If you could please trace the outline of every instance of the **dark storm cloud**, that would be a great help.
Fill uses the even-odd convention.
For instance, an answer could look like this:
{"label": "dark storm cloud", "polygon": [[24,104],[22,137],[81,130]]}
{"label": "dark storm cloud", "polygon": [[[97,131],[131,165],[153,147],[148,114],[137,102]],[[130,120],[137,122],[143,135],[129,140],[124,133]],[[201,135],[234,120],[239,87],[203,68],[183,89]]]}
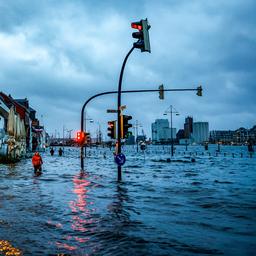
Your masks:
{"label": "dark storm cloud", "polygon": [[[81,106],[86,99],[96,93],[116,89],[122,61],[132,44],[130,22],[147,17],[152,25],[150,31],[152,54],[142,53],[137,49],[129,58],[124,75],[123,89],[156,88],[163,83],[166,88],[194,88],[202,83],[205,97],[199,98],[194,93],[165,93],[165,101],[159,101],[158,93],[143,95],[123,95],[123,103],[127,105],[127,111],[145,125],[146,132],[150,135],[150,124],[156,118],[163,118],[162,113],[171,103],[183,114],[175,121],[181,129],[186,115],[193,115],[196,121],[209,121],[211,129],[234,129],[240,126],[251,126],[255,124],[255,80],[256,60],[255,1],[138,1],[68,1],[34,1],[22,0],[8,1],[0,0],[0,47],[2,51],[0,58],[0,89],[18,98],[28,97],[38,111],[43,114],[45,122],[49,130],[59,129],[60,123],[79,128],[79,118]],[[116,100],[113,96],[98,98],[88,106],[88,114],[105,123],[112,115],[106,115],[106,108],[116,108]]]}

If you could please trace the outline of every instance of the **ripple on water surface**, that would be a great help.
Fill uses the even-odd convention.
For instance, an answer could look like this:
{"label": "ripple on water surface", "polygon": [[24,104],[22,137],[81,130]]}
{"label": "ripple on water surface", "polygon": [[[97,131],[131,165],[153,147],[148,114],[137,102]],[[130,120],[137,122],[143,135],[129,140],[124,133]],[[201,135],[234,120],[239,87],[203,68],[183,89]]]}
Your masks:
{"label": "ripple on water surface", "polygon": [[[123,169],[123,182],[116,183],[116,166],[113,161],[112,152],[105,148],[87,149],[89,158],[86,158],[86,171],[80,173],[79,160],[79,150],[74,148],[65,149],[63,157],[55,156],[51,157],[48,152],[42,154],[44,160],[43,175],[34,178],[30,159],[26,159],[14,165],[0,165],[0,239],[8,240],[14,248],[18,248],[26,255],[42,255],[64,253],[71,255],[126,255],[130,254],[141,255],[186,255],[207,254],[252,255],[256,248],[255,243],[256,231],[255,158],[232,158],[223,157],[212,152],[211,156],[193,153],[187,156],[178,153],[175,159],[169,162],[165,159],[170,158],[168,147],[155,147],[144,155],[139,151],[138,155],[133,148],[126,148],[127,162]],[[232,148],[227,148],[226,154],[231,156]],[[196,160],[191,164],[191,155]],[[238,156],[240,148],[236,148]]]}

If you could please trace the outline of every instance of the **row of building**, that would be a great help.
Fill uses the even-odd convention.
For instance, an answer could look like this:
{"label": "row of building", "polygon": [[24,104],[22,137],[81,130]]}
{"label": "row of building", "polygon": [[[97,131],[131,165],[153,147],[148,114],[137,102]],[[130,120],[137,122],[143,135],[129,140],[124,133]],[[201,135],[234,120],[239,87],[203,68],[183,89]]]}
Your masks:
{"label": "row of building", "polygon": [[256,125],[250,129],[240,128],[234,131],[228,130],[229,131],[221,130],[209,131],[209,122],[193,122],[193,117],[189,116],[185,118],[184,129],[180,129],[177,133],[176,128],[170,128],[168,119],[156,119],[154,123],[152,123],[152,144],[170,144],[172,140],[178,144],[198,144],[211,143],[234,144],[244,144],[249,143],[256,144]]}
{"label": "row of building", "polygon": [[191,117],[186,117],[184,125],[184,129],[180,129],[177,133],[176,128],[169,127],[169,123],[168,119],[156,119],[154,123],[152,123],[152,143],[155,144],[167,144],[171,143],[172,139],[175,143],[184,144],[190,144],[194,143],[199,144],[204,143],[209,141],[209,126],[208,122],[193,122],[193,118]]}
{"label": "row of building", "polygon": [[217,143],[219,142],[223,144],[241,144],[250,143],[255,144],[256,142],[256,125],[251,128],[247,129],[242,127],[236,130],[218,130],[210,131],[209,138],[209,142],[212,143]]}
{"label": "row of building", "polygon": [[29,152],[37,151],[41,151],[45,149],[47,135],[44,128],[36,117],[36,111],[29,106],[29,102],[27,98],[23,99],[15,99],[10,95],[0,92],[0,162],[7,161],[16,161],[25,156]]}

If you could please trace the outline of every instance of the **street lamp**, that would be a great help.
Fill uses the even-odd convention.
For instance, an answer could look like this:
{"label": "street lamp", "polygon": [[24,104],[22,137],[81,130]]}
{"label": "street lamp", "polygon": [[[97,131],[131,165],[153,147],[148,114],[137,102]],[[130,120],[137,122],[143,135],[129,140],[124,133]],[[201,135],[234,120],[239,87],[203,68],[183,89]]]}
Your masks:
{"label": "street lamp", "polygon": [[165,111],[164,115],[167,115],[167,113],[170,113],[170,117],[171,129],[171,154],[173,157],[174,153],[174,146],[173,137],[173,133],[172,118],[172,114],[175,114],[177,117],[179,114],[178,112],[171,104],[168,109]]}
{"label": "street lamp", "polygon": [[143,126],[137,122],[139,121],[137,119],[136,122],[134,126],[134,127],[136,130],[136,150],[138,153],[138,128]]}

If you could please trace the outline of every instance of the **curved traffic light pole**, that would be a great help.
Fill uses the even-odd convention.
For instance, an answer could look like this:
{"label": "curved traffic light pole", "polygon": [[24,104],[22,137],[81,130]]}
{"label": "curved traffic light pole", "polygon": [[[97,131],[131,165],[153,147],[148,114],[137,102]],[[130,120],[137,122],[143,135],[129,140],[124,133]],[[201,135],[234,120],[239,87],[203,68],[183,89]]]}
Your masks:
{"label": "curved traffic light pole", "polygon": [[[129,56],[135,48],[134,45],[127,54],[123,62],[119,78],[118,90],[117,107],[117,121],[118,125],[117,142],[117,154],[120,154],[121,152],[121,91],[123,75],[124,70],[127,60]],[[118,165],[118,181],[121,181],[121,165]]]}
{"label": "curved traffic light pole", "polygon": [[[99,93],[91,97],[86,101],[82,107],[81,114],[81,132],[86,132],[86,122],[84,123],[85,108],[90,101],[97,97],[110,94],[116,94],[119,92],[117,91],[109,91],[105,92]],[[159,89],[145,89],[143,90],[129,90],[121,91],[121,93],[134,93],[151,92],[158,92],[161,90]],[[81,170],[84,170],[84,145],[82,145],[81,148],[81,156],[80,154],[81,162]],[[163,89],[163,91],[198,91],[198,88],[194,89]]]}

